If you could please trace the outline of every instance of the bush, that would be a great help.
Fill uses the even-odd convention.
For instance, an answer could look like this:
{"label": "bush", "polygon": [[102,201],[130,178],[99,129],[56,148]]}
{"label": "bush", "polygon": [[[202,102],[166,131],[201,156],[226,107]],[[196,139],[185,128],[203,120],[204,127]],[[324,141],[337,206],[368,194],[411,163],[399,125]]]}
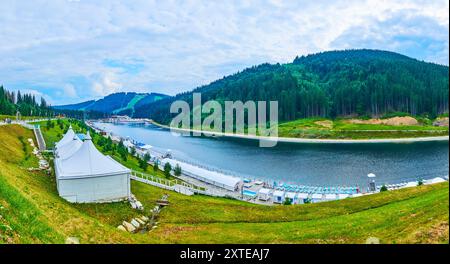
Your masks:
{"label": "bush", "polygon": [[292,203],[291,199],[290,199],[286,197],[284,203],[283,201],[283,205],[291,205]]}
{"label": "bush", "polygon": [[164,175],[167,177],[171,176],[170,175],[170,171],[171,173],[172,168],[170,164],[171,163],[166,162],[164,166]]}
{"label": "bush", "polygon": [[179,164],[176,164],[174,171],[174,173],[176,176],[180,176],[182,172],[181,167],[180,168]]}
{"label": "bush", "polygon": [[423,185],[423,181],[421,180],[418,181],[418,186],[419,186]]}
{"label": "bush", "polygon": [[388,191],[387,187],[384,185],[380,188],[380,192]]}

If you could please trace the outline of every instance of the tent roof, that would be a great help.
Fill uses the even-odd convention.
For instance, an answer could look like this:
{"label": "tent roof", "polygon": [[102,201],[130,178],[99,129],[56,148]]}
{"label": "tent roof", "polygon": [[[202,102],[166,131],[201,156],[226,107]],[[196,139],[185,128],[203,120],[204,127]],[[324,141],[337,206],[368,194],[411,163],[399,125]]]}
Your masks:
{"label": "tent roof", "polygon": [[373,173],[369,173],[367,176],[370,178],[376,177],[377,176]]}
{"label": "tent roof", "polygon": [[308,198],[308,193],[298,193],[298,198],[300,199],[304,199]]}
{"label": "tent roof", "polygon": [[432,184],[436,183],[445,182],[445,179],[444,179],[440,177],[435,177],[437,178],[434,178],[428,181],[427,183],[431,183]]}
{"label": "tent roof", "polygon": [[329,200],[333,200],[337,198],[336,194],[325,194],[325,199]]}
{"label": "tent roof", "polygon": [[418,182],[409,182],[403,187],[416,187],[418,184]]}
{"label": "tent roof", "polygon": [[68,143],[72,141],[75,135],[74,131],[73,130],[71,125],[68,130],[60,141],[55,144],[57,145],[55,145],[57,149]]}
{"label": "tent roof", "polygon": [[313,193],[311,197],[314,199],[322,199],[323,194],[322,196],[322,194],[314,193],[314,195]]}
{"label": "tent roof", "polygon": [[261,194],[269,194],[271,190],[266,188],[261,188],[258,192]]}
{"label": "tent roof", "polygon": [[85,140],[78,150],[74,152],[71,156],[65,159],[56,159],[55,162],[57,169],[58,178],[78,178],[100,176],[111,175],[130,172],[131,171],[110,157],[104,155],[98,151],[92,142],[90,135],[88,133]]}
{"label": "tent roof", "polygon": [[338,199],[344,199],[349,197],[349,195],[347,194],[338,194]]}
{"label": "tent roof", "polygon": [[215,171],[209,170],[196,166],[183,162],[168,158],[162,159],[164,165],[167,161],[174,169],[177,163],[181,167],[183,172],[186,172],[199,177],[227,186],[234,189],[235,187],[242,180],[239,178],[223,174]]}
{"label": "tent roof", "polygon": [[79,136],[74,136],[74,138],[69,142],[63,145],[58,149],[56,151],[58,158],[65,159],[69,157],[74,153],[81,147],[83,143],[78,137]]}
{"label": "tent roof", "polygon": [[296,194],[297,193],[291,192],[286,192],[285,196],[288,198],[293,199],[295,198]]}
{"label": "tent roof", "polygon": [[273,196],[281,197],[284,196],[284,191],[276,190],[275,192],[274,190]]}

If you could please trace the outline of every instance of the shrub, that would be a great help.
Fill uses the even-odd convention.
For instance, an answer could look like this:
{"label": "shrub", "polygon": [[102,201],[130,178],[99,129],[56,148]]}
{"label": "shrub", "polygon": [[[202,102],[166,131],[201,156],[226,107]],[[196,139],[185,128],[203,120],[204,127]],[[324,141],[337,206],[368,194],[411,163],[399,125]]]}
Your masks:
{"label": "shrub", "polygon": [[380,192],[388,191],[387,187],[384,185],[380,188]]}
{"label": "shrub", "polygon": [[286,197],[284,203],[283,201],[283,205],[291,205],[292,203],[291,199],[290,199]]}
{"label": "shrub", "polygon": [[179,164],[176,164],[174,171],[174,173],[176,176],[180,176],[182,172],[181,167],[180,168]]}
{"label": "shrub", "polygon": [[171,173],[172,168],[170,164],[171,163],[166,162],[164,166],[164,175],[167,177],[171,176],[170,175],[170,171]]}

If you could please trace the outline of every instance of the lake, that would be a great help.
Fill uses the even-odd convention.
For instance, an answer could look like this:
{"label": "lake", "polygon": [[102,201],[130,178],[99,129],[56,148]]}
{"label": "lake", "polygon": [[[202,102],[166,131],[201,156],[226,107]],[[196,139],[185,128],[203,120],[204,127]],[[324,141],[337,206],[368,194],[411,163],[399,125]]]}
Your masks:
{"label": "lake", "polygon": [[258,148],[258,141],[245,139],[175,136],[168,130],[152,125],[127,125],[107,123],[94,123],[97,127],[123,137],[127,137],[143,143],[151,145],[157,150],[164,151],[170,148],[173,158],[212,168],[234,175],[245,178],[266,180],[270,182],[274,180],[288,183],[319,186],[356,185],[367,186],[367,173],[375,173],[377,184],[384,183],[397,183],[401,181],[448,176],[449,172],[449,152],[448,141],[405,143],[348,144],[326,144],[278,143],[277,147],[267,148]]}

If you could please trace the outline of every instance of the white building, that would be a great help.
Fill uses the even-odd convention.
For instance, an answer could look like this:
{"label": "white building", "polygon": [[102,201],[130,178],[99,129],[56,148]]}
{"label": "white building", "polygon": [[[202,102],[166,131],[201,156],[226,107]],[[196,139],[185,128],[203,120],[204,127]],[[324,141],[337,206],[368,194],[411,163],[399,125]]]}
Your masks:
{"label": "white building", "polygon": [[[80,203],[97,202],[106,202],[117,201],[129,198],[130,194],[130,177],[131,171],[110,157],[104,155],[97,150],[93,143],[88,132],[84,141],[71,155],[66,155],[64,148],[65,144],[56,144],[61,146],[56,150],[65,158],[55,158],[55,168],[57,184],[57,188],[60,196],[70,202]],[[74,136],[71,136],[71,141],[74,141]],[[75,143],[65,142],[68,144],[77,144]],[[63,139],[66,138],[66,134]]]}
{"label": "white building", "polygon": [[283,191],[277,190],[273,192],[273,203],[280,203],[280,204],[284,202],[285,200],[285,192]]}
{"label": "white building", "polygon": [[271,197],[271,190],[266,188],[261,188],[258,192],[258,198],[259,200],[268,201]]}

